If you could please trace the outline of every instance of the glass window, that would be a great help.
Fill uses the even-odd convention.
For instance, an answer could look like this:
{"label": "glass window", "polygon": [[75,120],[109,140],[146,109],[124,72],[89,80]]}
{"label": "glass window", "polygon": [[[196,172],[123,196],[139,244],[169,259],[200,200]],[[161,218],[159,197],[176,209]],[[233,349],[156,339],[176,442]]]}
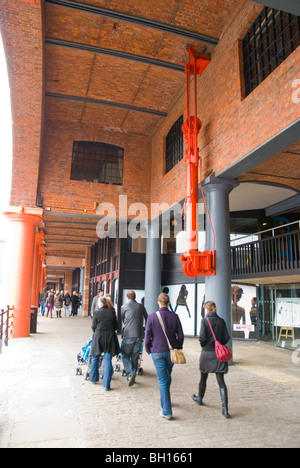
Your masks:
{"label": "glass window", "polygon": [[183,134],[181,129],[183,124],[183,116],[181,116],[175,123],[170,130],[166,138],[166,173],[168,173],[174,166],[178,164],[179,161],[183,159]]}
{"label": "glass window", "polygon": [[243,41],[243,55],[244,69],[245,91],[246,97],[269,76],[300,44],[300,17],[281,11],[271,8],[265,7],[257,19],[252,25],[245,37]]}
{"label": "glass window", "polygon": [[79,141],[73,143],[73,148],[71,172],[71,179],[75,180],[105,184],[122,185],[123,181],[123,171],[124,149],[116,146],[104,143],[96,142]]}

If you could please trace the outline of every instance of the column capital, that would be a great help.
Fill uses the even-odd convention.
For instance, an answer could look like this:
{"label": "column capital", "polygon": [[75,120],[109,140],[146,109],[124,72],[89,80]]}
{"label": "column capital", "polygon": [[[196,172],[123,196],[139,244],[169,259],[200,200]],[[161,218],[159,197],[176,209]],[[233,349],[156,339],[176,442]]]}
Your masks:
{"label": "column capital", "polygon": [[38,208],[22,207],[24,206],[17,207],[13,206],[9,206],[6,210],[5,208],[2,213],[6,219],[10,221],[27,222],[33,224],[38,225],[42,222],[43,216],[43,209]]}
{"label": "column capital", "polygon": [[206,192],[217,191],[215,190],[223,191],[227,191],[227,193],[229,193],[235,188],[239,186],[239,182],[237,179],[233,179],[222,177],[209,176],[209,177],[204,180],[202,184],[203,188]]}

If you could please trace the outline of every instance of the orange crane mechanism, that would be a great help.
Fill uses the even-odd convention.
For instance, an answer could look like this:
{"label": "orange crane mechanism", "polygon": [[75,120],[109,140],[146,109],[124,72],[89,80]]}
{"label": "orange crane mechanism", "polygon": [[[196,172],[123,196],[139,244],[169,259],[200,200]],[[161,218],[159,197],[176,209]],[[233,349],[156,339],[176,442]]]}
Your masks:
{"label": "orange crane mechanism", "polygon": [[[187,185],[187,195],[184,206],[186,222],[186,252],[179,258],[183,265],[183,271],[185,275],[189,277],[208,276],[216,274],[215,234],[213,228],[201,182],[201,168],[198,144],[198,135],[202,126],[201,120],[197,117],[197,76],[202,74],[210,63],[210,56],[203,54],[197,54],[195,47],[188,44],[187,49],[190,60],[185,66],[186,77],[187,81],[187,119],[182,127],[182,131],[185,137],[186,145],[187,146],[185,159],[186,163]],[[213,250],[206,251],[202,253],[198,250],[198,181],[200,182],[200,186],[206,209],[213,235]],[[190,116],[190,76],[194,74],[194,116]],[[200,176],[198,174],[200,167]]]}

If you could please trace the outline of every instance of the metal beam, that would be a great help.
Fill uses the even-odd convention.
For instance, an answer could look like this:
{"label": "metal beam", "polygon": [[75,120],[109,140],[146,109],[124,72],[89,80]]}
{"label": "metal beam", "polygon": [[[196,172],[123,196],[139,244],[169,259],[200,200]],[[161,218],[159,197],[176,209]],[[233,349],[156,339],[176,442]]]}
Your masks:
{"label": "metal beam", "polygon": [[298,210],[300,207],[300,194],[297,194],[290,198],[280,202],[274,205],[269,207],[265,209],[266,216],[271,217],[284,213],[291,211]]}
{"label": "metal beam", "polygon": [[57,93],[46,92],[46,97],[69,100],[74,101],[101,105],[119,108],[121,108],[138,112],[151,114],[164,117],[167,117],[168,113],[164,112],[135,106],[121,103],[117,103],[112,101],[107,101],[91,98],[79,96],[61,94]]}
{"label": "metal beam", "polygon": [[299,141],[300,129],[300,118],[291,124],[245,156],[240,159],[234,164],[217,175],[223,178],[237,178],[243,174],[251,170],[268,159],[286,149],[293,144]]}
{"label": "metal beam", "polygon": [[46,0],[46,3],[58,6],[76,10],[116,20],[135,24],[141,26],[158,30],[183,37],[190,40],[195,40],[211,46],[216,46],[220,40],[194,31],[192,31],[166,23],[164,23],[147,18],[133,15],[109,9],[72,0]]}
{"label": "metal beam", "polygon": [[62,47],[86,51],[98,54],[105,55],[132,61],[142,63],[153,66],[157,66],[162,68],[169,69],[180,72],[184,72],[185,68],[184,66],[148,57],[137,55],[115,50],[99,47],[91,45],[68,41],[60,39],[50,38],[45,39],[46,44],[54,45]]}
{"label": "metal beam", "polygon": [[[101,216],[83,214],[79,213],[60,212],[52,211],[47,211],[45,208],[44,214],[45,222],[49,221],[50,222],[54,222],[57,220],[51,220],[50,218],[60,217],[67,218],[81,219],[88,220],[95,220],[95,222],[98,222],[101,218]],[[70,221],[66,221],[72,223],[75,221],[71,220]]]}
{"label": "metal beam", "polygon": [[44,228],[45,233],[48,233],[48,231],[53,230],[68,230],[83,231],[87,231],[96,232],[96,226],[95,224],[93,228],[83,227],[79,227],[61,226],[52,226],[46,225]]}
{"label": "metal beam", "polygon": [[299,0],[254,0],[256,1],[252,3],[259,3],[265,6],[279,10],[287,12],[293,14],[297,16],[300,16],[300,4]]}

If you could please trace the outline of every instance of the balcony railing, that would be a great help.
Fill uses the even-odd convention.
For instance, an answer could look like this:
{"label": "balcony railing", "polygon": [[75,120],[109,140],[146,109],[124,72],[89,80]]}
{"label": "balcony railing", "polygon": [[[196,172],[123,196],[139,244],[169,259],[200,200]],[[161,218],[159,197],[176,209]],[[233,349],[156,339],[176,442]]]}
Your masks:
{"label": "balcony railing", "polygon": [[281,275],[293,271],[300,270],[300,230],[297,230],[261,239],[245,244],[231,247],[231,263],[232,275],[240,277],[251,275],[274,273]]}

